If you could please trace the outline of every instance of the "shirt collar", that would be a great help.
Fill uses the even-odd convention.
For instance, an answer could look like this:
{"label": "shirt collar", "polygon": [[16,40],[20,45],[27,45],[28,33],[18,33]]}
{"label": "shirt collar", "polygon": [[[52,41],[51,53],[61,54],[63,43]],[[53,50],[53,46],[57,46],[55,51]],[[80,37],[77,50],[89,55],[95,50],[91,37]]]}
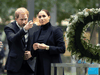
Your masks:
{"label": "shirt collar", "polygon": [[16,23],[20,30],[23,28],[19,26],[16,20]]}

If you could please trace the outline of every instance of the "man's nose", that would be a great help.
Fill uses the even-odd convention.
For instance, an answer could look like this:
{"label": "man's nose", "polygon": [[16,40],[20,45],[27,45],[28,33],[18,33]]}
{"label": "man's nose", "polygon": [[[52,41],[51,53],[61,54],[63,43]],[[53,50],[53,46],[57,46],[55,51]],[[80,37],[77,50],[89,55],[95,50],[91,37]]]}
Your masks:
{"label": "man's nose", "polygon": [[23,24],[24,23],[27,21],[23,20]]}

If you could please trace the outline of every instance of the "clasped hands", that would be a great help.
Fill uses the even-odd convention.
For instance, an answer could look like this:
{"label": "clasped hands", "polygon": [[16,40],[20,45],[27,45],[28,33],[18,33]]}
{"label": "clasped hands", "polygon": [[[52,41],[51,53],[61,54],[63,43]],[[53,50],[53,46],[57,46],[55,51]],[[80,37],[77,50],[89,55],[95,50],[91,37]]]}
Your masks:
{"label": "clasped hands", "polygon": [[41,49],[46,49],[48,46],[49,48],[49,46],[43,43],[39,44],[41,43],[35,43],[33,44],[33,48],[34,50]]}
{"label": "clasped hands", "polygon": [[[41,49],[45,49],[49,47],[49,46],[43,43],[39,44],[41,43],[35,43],[33,44],[33,48],[34,50]],[[24,56],[24,60],[27,60],[32,57],[31,52],[29,51],[25,51]]]}

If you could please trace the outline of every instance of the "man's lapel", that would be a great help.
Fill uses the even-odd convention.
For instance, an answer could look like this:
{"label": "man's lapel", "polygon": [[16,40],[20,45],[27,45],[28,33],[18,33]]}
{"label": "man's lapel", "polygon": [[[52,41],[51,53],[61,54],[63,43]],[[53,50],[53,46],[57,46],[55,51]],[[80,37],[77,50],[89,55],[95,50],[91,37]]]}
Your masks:
{"label": "man's lapel", "polygon": [[15,24],[13,25],[12,26],[12,30],[13,28],[16,34],[19,30],[20,30],[16,23],[16,21],[12,22]]}
{"label": "man's lapel", "polygon": [[[13,27],[13,28],[16,34],[19,30],[20,30],[16,23],[16,22],[15,20]],[[23,35],[22,40],[23,48],[25,44],[25,39]]]}

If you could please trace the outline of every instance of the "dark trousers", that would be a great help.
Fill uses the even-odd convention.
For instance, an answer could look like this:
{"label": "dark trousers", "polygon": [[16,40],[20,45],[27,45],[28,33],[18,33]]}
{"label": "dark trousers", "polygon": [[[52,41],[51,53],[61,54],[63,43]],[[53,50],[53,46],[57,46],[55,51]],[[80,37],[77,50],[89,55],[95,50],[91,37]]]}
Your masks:
{"label": "dark trousers", "polygon": [[25,60],[24,60],[22,64],[21,69],[17,72],[13,72],[8,70],[7,73],[7,75],[34,75],[34,73]]}

